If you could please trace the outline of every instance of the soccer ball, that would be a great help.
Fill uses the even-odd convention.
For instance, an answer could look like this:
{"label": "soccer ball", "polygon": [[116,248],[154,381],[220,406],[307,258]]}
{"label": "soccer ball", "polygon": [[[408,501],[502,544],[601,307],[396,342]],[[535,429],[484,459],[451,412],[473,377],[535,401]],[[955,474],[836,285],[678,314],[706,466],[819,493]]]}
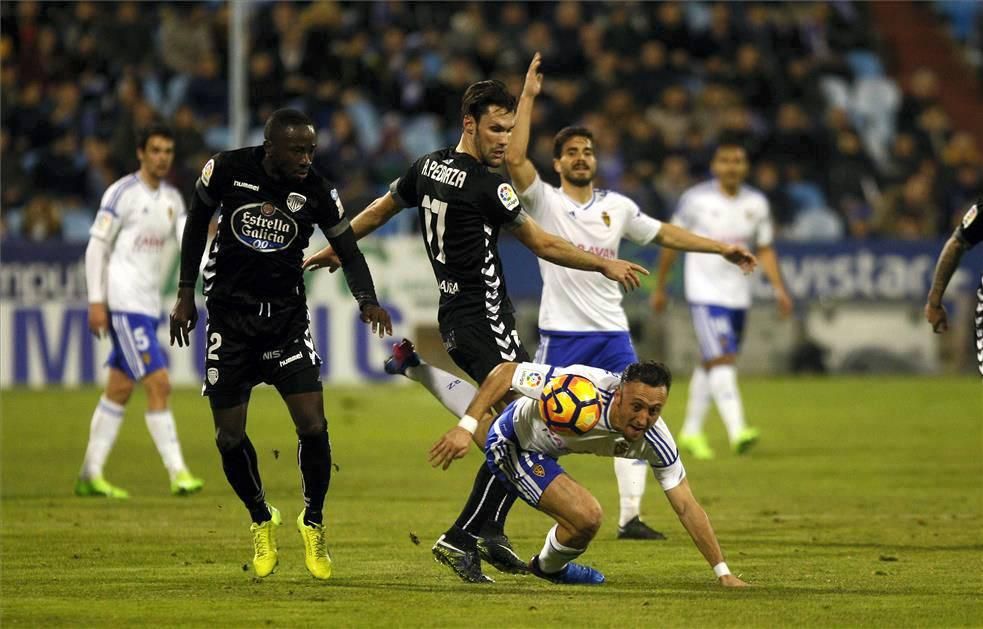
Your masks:
{"label": "soccer ball", "polygon": [[555,433],[567,435],[582,435],[594,428],[601,416],[602,410],[598,393],[594,384],[586,378],[571,374],[555,377],[544,387],[540,399],[540,414],[549,429]]}

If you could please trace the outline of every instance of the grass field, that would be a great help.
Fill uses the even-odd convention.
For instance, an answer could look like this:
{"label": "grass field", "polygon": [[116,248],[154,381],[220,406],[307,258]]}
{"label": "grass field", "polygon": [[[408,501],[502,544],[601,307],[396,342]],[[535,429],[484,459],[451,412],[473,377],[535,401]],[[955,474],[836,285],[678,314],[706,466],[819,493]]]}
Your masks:
{"label": "grass field", "polygon": [[[594,589],[557,587],[528,577],[494,574],[496,585],[468,586],[432,561],[429,547],[462,506],[480,458],[476,451],[444,473],[427,467],[426,449],[452,420],[418,387],[329,388],[325,395],[337,470],[325,505],[336,575],[325,584],[309,578],[303,566],[301,541],[291,525],[302,505],[291,425],[272,389],[257,389],[252,399],[249,432],[257,448],[269,499],[284,512],[279,572],[261,582],[245,569],[252,554],[247,515],[225,482],[214,446],[208,406],[194,391],[177,391],[173,404],[189,465],[208,482],[202,494],[184,499],[168,496],[165,474],[143,423],[141,395],[133,400],[106,475],[134,495],[127,503],[75,498],[70,493],[83,451],[96,390],[2,393],[2,625],[433,626],[983,626],[983,392],[977,379],[744,380],[743,387],[748,413],[765,435],[759,449],[741,460],[726,453],[719,421],[710,424],[718,461],[686,463],[693,489],[711,516],[732,569],[755,587],[741,592],[721,589],[652,481],[643,508],[648,521],[670,535],[667,542],[616,542],[617,492],[610,460],[584,456],[564,458],[564,467],[599,496],[608,520],[583,560],[605,572],[609,583]],[[521,555],[537,552],[550,522],[545,517],[518,503],[508,529]],[[675,388],[665,417],[677,429],[685,406],[685,382]]]}

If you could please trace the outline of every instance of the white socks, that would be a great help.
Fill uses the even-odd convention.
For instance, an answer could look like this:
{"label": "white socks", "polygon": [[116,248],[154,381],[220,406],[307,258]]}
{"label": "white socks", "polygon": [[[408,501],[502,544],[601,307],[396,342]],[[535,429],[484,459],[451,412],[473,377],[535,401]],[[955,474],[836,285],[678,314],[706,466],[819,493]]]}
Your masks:
{"label": "white socks", "polygon": [[90,425],[90,435],[82,467],[80,473],[81,478],[88,480],[102,476],[104,465],[117,437],[123,419],[124,407],[113,402],[102,396],[93,414]]}
{"label": "white socks", "polygon": [[710,391],[726,428],[730,442],[734,443],[741,431],[746,427],[743,406],[737,383],[737,373],[735,365],[719,365],[709,369],[708,378]]}
{"label": "white socks", "polygon": [[613,461],[618,484],[620,499],[620,506],[619,527],[623,527],[630,520],[640,515],[640,507],[645,488],[649,465],[643,461],[615,457]]}
{"label": "white socks", "polygon": [[406,376],[412,380],[420,383],[432,393],[455,417],[459,418],[464,415],[477,390],[471,383],[431,365],[422,363],[418,366],[408,367],[405,371]]}
{"label": "white socks", "polygon": [[147,411],[145,415],[146,424],[164,464],[172,481],[178,472],[187,470],[178,439],[173,415],[169,409],[158,411]]}
{"label": "white socks", "polygon": [[680,435],[693,435],[702,433],[706,414],[712,398],[707,372],[702,366],[697,366],[693,372],[689,385],[688,399],[684,424],[681,431]]}
{"label": "white socks", "polygon": [[583,553],[587,549],[577,549],[562,545],[557,541],[556,532],[558,525],[554,525],[547,534],[543,549],[540,552],[538,556],[538,563],[541,570],[546,573],[555,573],[561,570],[571,561]]}

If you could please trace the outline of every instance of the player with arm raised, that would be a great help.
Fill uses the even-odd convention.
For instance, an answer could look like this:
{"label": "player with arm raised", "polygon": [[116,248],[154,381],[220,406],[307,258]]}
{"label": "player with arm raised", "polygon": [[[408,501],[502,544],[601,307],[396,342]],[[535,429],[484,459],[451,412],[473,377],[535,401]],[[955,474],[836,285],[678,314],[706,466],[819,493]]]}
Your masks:
{"label": "player with arm raised", "polygon": [[381,335],[392,331],[388,313],[378,305],[370,272],[356,242],[334,186],[312,168],[316,134],[312,121],[298,110],[280,109],[267,120],[264,145],[222,152],[207,162],[197,183],[183,240],[178,298],[171,315],[171,343],[186,347],[197,318],[194,289],[212,215],[219,208],[219,224],[204,270],[204,291],[208,311],[206,369],[203,392],[209,399],[216,430],[216,442],[228,482],[249,511],[255,551],[253,563],[257,576],[267,577],[278,565],[278,553],[275,529],[281,524],[280,512],[266,502],[255,450],[245,430],[251,388],[262,381],[275,386],[287,406],[298,436],[298,456],[305,506],[295,522],[305,545],[305,565],[314,578],[327,579],[331,575],[322,511],[331,476],[331,452],[319,373],[321,360],[312,341],[301,263],[315,223],[338,251],[350,290],[360,307],[362,319]]}
{"label": "player with arm raised", "polygon": [[176,237],[179,241],[185,220],[185,205],[180,193],[163,180],[171,169],[174,155],[173,133],[163,125],[152,125],[140,133],[137,152],[140,170],[118,180],[106,190],[91,230],[85,260],[89,309],[89,328],[98,337],[110,336],[112,343],[106,388],[93,414],[85,457],[75,488],[76,495],[127,498],[128,492],[107,482],[103,476],[103,467],[121,426],[124,410],[138,380],[147,391],[146,424],[170,477],[171,492],[177,495],[196,493],[204,483],[190,473],[184,461],[173,416],[169,407],[170,384],[164,355],[157,338],[157,329],[161,320],[160,271],[165,243]]}
{"label": "player with arm raised", "polygon": [[[729,570],[708,516],[692,494],[684,468],[668,428],[660,415],[668,401],[672,375],[662,363],[650,361],[629,364],[620,375],[584,365],[561,367],[531,363],[505,363],[496,367],[479,389],[463,419],[483,416],[491,406],[503,400],[511,389],[522,396],[507,406],[490,427],[484,449],[487,467],[517,495],[558,522],[548,533],[542,550],[529,561],[529,572],[554,583],[594,585],[605,582],[602,572],[572,561],[583,554],[601,526],[602,510],[594,496],[562,469],[557,459],[565,454],[582,453],[646,461],[687,532],[723,586],[738,587],[747,585]],[[553,403],[543,393],[556,389],[555,379],[566,380],[572,375],[588,380],[592,398],[600,399],[601,409],[595,425],[581,434],[563,434],[551,429],[544,420],[545,405]],[[453,427],[430,449],[431,464],[445,468],[468,452],[468,434],[461,426]],[[478,569],[457,573],[468,582],[490,582]]]}
{"label": "player with arm raised", "polygon": [[[715,256],[699,253],[687,253],[685,263],[685,290],[703,360],[694,370],[690,385],[685,423],[679,435],[679,445],[698,459],[711,459],[714,455],[703,432],[703,425],[710,402],[714,401],[726,427],[731,446],[738,454],[746,452],[759,438],[757,429],[747,426],[737,381],[736,360],[741,345],[746,311],[751,305],[751,280]],[[762,193],[744,184],[749,166],[746,150],[740,144],[724,139],[717,147],[710,166],[715,179],[693,186],[682,195],[673,219],[673,223],[706,237],[754,248],[762,269],[773,287],[779,313],[784,317],[791,315],[792,303],[783,283],[773,245],[773,230],[768,201]],[[675,251],[662,250],[651,304],[656,312],[662,312],[667,305],[666,284],[669,271],[676,258]]]}
{"label": "player with arm raised", "polygon": [[[983,198],[976,201],[965,214],[960,224],[945,244],[939,256],[924,311],[926,319],[931,325],[935,333],[943,333],[948,330],[948,318],[942,299],[951,278],[963,254],[983,240],[983,218],[979,215],[983,207]],[[980,285],[977,290],[978,301],[975,314],[976,346],[979,371],[983,376],[983,275],[981,275]]]}
{"label": "player with arm raised", "polygon": [[[546,229],[571,241],[583,249],[616,258],[623,238],[641,245],[653,243],[667,248],[716,254],[750,273],[756,259],[740,244],[726,244],[698,236],[677,226],[665,224],[642,213],[639,207],[630,199],[616,192],[596,189],[593,184],[597,168],[592,132],[582,127],[565,127],[554,137],[553,166],[562,183],[558,189],[544,183],[527,155],[533,107],[542,86],[543,76],[539,71],[541,58],[538,52],[529,66],[517,110],[516,125],[505,159],[522,205]],[[605,278],[540,260],[543,288],[539,314],[540,343],[535,360],[554,365],[585,364],[617,373],[638,360],[632,341],[619,287]],[[639,519],[646,478],[645,462],[615,457],[614,466],[618,482],[621,506],[618,535],[620,539],[665,539]]]}
{"label": "player with arm raised", "polygon": [[[497,246],[500,230],[504,227],[538,256],[564,266],[598,272],[629,290],[638,286],[637,273],[646,271],[637,264],[593,255],[546,231],[526,215],[511,185],[500,175],[490,170],[502,164],[515,121],[516,100],[500,81],[482,81],[469,86],[462,99],[462,134],[456,147],[442,149],[420,157],[383,197],[375,200],[351,222],[357,238],[369,234],[405,207],[418,207],[422,236],[440,292],[438,322],[444,345],[455,363],[479,384],[499,362],[529,359],[516,331]],[[471,530],[456,537],[453,547],[435,546],[435,552],[456,553],[452,561],[469,562],[469,553],[478,553],[480,536],[481,557],[503,571],[524,571],[525,563],[514,554],[504,533],[504,522],[515,497],[481,464],[469,502],[458,521],[471,523]],[[475,390],[473,386],[448,373],[422,363],[408,340],[394,346],[394,355],[385,365],[390,373],[401,373],[425,385],[456,417],[462,415]],[[305,266],[336,268],[337,260],[333,247],[327,247],[305,261]],[[475,442],[482,444],[483,434]]]}

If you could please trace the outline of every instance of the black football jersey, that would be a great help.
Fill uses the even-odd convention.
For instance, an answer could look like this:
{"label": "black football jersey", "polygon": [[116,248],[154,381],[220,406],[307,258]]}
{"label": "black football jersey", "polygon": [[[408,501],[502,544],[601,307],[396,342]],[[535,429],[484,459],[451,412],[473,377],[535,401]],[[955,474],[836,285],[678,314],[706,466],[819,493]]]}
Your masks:
{"label": "black football jersey", "polygon": [[518,221],[523,208],[512,186],[500,175],[491,171],[472,156],[447,148],[422,156],[389,188],[398,204],[407,207],[418,206],[422,237],[440,290],[438,321],[442,330],[512,312],[513,307],[508,297],[497,246],[500,227]]}
{"label": "black football jersey", "polygon": [[957,229],[958,236],[971,247],[983,241],[983,214],[983,199],[979,199],[974,204],[966,213]]}
{"label": "black football jersey", "polygon": [[206,163],[196,184],[197,192],[211,205],[220,204],[217,234],[212,243],[203,273],[204,294],[211,298],[251,303],[270,301],[305,295],[302,267],[303,255],[316,223],[329,239],[349,228],[336,188],[312,168],[304,181],[279,181],[269,176],[262,166],[263,147],[257,146],[219,153]]}

